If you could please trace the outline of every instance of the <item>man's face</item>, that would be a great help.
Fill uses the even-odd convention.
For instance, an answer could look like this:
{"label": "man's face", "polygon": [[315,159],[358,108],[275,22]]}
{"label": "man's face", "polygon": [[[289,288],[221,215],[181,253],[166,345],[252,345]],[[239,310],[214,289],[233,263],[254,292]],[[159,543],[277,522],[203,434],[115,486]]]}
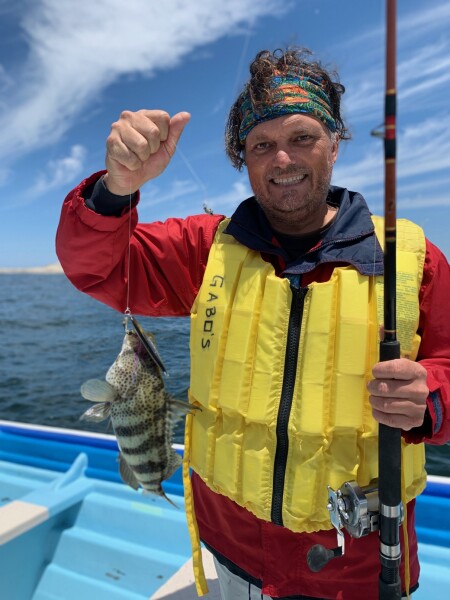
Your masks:
{"label": "man's face", "polygon": [[338,145],[328,130],[319,120],[305,114],[290,114],[256,125],[247,136],[245,146],[245,159],[250,181],[254,194],[274,229],[287,233],[301,233],[320,228],[323,224],[324,210],[326,214],[326,201],[333,165],[337,157]]}

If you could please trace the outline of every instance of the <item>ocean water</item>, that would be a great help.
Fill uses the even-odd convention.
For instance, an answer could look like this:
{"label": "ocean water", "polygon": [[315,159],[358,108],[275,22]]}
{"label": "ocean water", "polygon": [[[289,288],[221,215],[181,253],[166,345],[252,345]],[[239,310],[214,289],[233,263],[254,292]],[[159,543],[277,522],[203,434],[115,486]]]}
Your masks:
{"label": "ocean water", "polygon": [[[121,314],[77,291],[63,275],[11,274],[0,274],[0,409],[1,419],[107,433],[111,433],[106,423],[94,424],[80,421],[79,417],[91,404],[80,396],[80,386],[86,379],[103,377],[120,350],[124,334]],[[167,390],[178,398],[186,400],[189,381],[189,318],[140,318],[138,322],[153,333],[158,349],[169,374],[166,383]],[[450,476],[450,446],[427,446],[427,469],[430,474]],[[175,433],[176,441],[183,442],[183,428],[181,423]]]}
{"label": "ocean water", "polygon": [[[123,315],[75,289],[64,275],[12,274],[0,274],[0,322],[4,324],[0,329],[0,418],[10,420],[105,433],[112,433],[107,423],[92,424],[79,419],[80,415],[93,404],[80,396],[80,385],[89,378],[104,379],[107,370],[120,351],[124,335]],[[166,379],[166,389],[178,398],[186,400],[189,381],[189,319],[140,318],[140,325],[154,333],[157,346],[169,375]],[[182,423],[176,431],[177,441],[182,441]]]}

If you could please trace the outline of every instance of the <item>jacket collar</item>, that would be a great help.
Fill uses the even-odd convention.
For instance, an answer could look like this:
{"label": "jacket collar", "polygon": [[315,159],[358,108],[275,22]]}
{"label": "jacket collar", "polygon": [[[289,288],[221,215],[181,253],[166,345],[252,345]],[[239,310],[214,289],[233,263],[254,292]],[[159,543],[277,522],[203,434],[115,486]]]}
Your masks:
{"label": "jacket collar", "polygon": [[283,274],[290,275],[308,273],[321,263],[341,263],[353,265],[362,275],[383,275],[383,252],[376,236],[370,212],[362,195],[336,186],[330,186],[328,202],[339,207],[337,215],[332,225],[325,233],[320,243],[314,248],[295,260],[290,262],[288,255],[278,243],[265,214],[254,197],[249,198],[241,203],[233,214],[225,232],[250,249],[264,253],[277,255],[287,264]]}

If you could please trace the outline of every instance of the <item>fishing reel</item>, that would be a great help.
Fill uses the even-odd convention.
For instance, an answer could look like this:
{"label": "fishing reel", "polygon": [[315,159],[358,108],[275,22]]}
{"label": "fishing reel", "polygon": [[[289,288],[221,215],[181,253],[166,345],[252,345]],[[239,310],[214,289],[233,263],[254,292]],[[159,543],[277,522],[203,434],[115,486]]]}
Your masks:
{"label": "fishing reel", "polygon": [[[367,486],[361,487],[354,481],[347,481],[336,491],[328,485],[328,501],[327,508],[330,514],[331,523],[337,532],[337,547],[333,549],[328,549],[321,545],[315,545],[309,551],[307,557],[308,566],[313,572],[318,572],[332,559],[344,555],[345,548],[343,528],[354,538],[361,538],[378,529],[379,519],[378,479],[373,479]],[[400,519],[403,520],[403,512]]]}

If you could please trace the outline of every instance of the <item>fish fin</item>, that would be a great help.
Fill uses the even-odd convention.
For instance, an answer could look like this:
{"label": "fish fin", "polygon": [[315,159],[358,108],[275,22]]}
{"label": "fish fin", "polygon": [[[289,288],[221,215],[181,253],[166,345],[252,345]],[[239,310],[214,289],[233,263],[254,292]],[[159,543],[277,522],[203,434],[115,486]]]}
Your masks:
{"label": "fish fin", "polygon": [[126,461],[121,452],[119,455],[119,473],[121,477],[122,481],[137,491],[140,485],[134,473],[131,468]]}
{"label": "fish fin", "polygon": [[201,407],[185,402],[185,401],[174,398],[167,393],[167,398],[171,412],[177,412],[185,415],[189,413],[193,410],[201,410]]}
{"label": "fish fin", "polygon": [[140,485],[134,473],[131,468],[126,461],[121,452],[118,459],[119,463],[119,473],[121,477],[122,481],[134,489],[138,491]]}
{"label": "fish fin", "polygon": [[134,316],[130,314],[129,316],[131,321],[140,340],[150,357],[154,362],[162,371],[163,373],[167,375],[167,371],[163,363],[156,347],[152,339],[153,335],[150,333],[144,331]]}
{"label": "fish fin", "polygon": [[96,423],[104,421],[110,417],[110,404],[106,402],[104,403],[98,403],[91,407],[87,410],[81,415],[80,420],[84,420],[94,422]]}
{"label": "fish fin", "polygon": [[154,490],[148,490],[144,489],[143,491],[143,495],[146,496],[151,494],[156,495],[162,497],[168,501],[171,505],[178,509],[179,509],[179,506],[172,501],[165,493],[161,485],[159,488],[155,488]]}
{"label": "fish fin", "polygon": [[140,485],[133,471],[126,461],[121,452],[119,455],[119,473],[121,477],[122,481],[134,489],[138,490]]}
{"label": "fish fin", "polygon": [[161,487],[161,493],[157,494],[159,495],[166,499],[171,505],[178,509],[179,509],[179,506],[172,501],[165,493]]}
{"label": "fish fin", "polygon": [[91,379],[82,384],[81,389],[81,394],[84,398],[93,402],[98,402],[103,403],[108,402],[112,402],[117,399],[118,395],[116,389],[112,385],[105,381],[95,379]]}
{"label": "fish fin", "polygon": [[169,479],[182,464],[182,458],[172,447],[172,452],[169,457],[167,468],[165,473],[164,480]]}

